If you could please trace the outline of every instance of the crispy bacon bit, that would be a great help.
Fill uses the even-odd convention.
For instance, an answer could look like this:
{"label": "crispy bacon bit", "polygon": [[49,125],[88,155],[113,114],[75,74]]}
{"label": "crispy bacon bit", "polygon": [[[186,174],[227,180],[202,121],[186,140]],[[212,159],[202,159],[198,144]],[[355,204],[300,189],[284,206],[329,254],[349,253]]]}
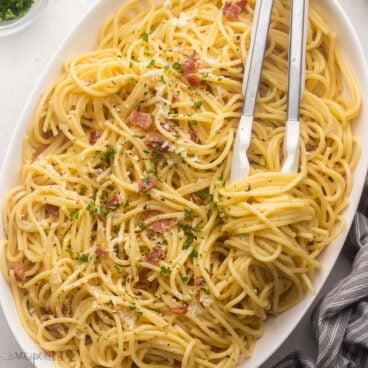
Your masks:
{"label": "crispy bacon bit", "polygon": [[180,99],[178,95],[173,95],[172,98],[172,102],[175,103],[180,102]]}
{"label": "crispy bacon bit", "polygon": [[161,220],[160,220],[153,222],[147,226],[147,229],[152,230],[161,234],[165,232],[178,224],[178,221],[175,219],[163,219]]}
{"label": "crispy bacon bit", "polygon": [[91,144],[95,144],[100,137],[101,136],[101,132],[97,129],[95,129],[95,128],[91,130],[90,134],[89,143]]}
{"label": "crispy bacon bit", "polygon": [[147,219],[152,217],[157,216],[163,213],[162,211],[154,210],[146,210],[146,211],[142,213],[141,218],[142,222],[143,221]]}
{"label": "crispy bacon bit", "polygon": [[48,147],[48,145],[42,145],[38,146],[34,152],[34,157],[36,158],[40,156]]}
{"label": "crispy bacon bit", "polygon": [[237,1],[236,4],[238,6],[242,9],[240,10],[244,10],[247,4],[247,0],[239,0],[241,1]]}
{"label": "crispy bacon bit", "polygon": [[114,209],[113,210],[120,206],[120,204],[121,204],[118,196],[117,195],[113,195],[109,197],[106,202],[106,206],[110,209]]}
{"label": "crispy bacon bit", "polygon": [[148,130],[152,124],[152,119],[150,114],[137,111],[133,111],[131,115],[130,116],[130,120],[132,124],[141,128],[145,130]]}
{"label": "crispy bacon bit", "polygon": [[155,247],[149,252],[146,258],[146,262],[147,262],[154,265],[158,265],[161,259],[162,259],[165,257],[165,253],[166,253],[165,249],[161,247]]}
{"label": "crispy bacon bit", "polygon": [[204,278],[200,276],[196,277],[194,277],[193,284],[196,287],[200,288],[204,286],[205,285]]}
{"label": "crispy bacon bit", "polygon": [[190,130],[189,135],[190,135],[190,139],[195,143],[197,144],[199,143],[199,139],[197,135],[194,130]]}
{"label": "crispy bacon bit", "polygon": [[168,150],[169,146],[168,141],[166,141],[164,137],[161,134],[153,132],[148,134],[145,140],[146,143],[148,147],[152,148],[154,151],[159,152],[164,152]]}
{"label": "crispy bacon bit", "polygon": [[[146,290],[148,287],[148,281],[143,279],[141,280],[140,280],[135,284],[135,288],[141,290]],[[141,277],[140,274],[139,272],[139,277]],[[148,270],[146,267],[145,270]]]}
{"label": "crispy bacon bit", "polygon": [[170,308],[171,312],[177,315],[184,315],[186,314],[188,310],[187,306],[181,306],[183,307],[178,307]]}
{"label": "crispy bacon bit", "polygon": [[99,214],[98,215],[97,213],[96,218],[98,221],[99,222],[104,226],[106,226],[106,219],[102,216]]}
{"label": "crispy bacon bit", "polygon": [[198,194],[197,193],[193,193],[192,192],[191,197],[194,203],[198,205],[202,205],[205,204],[205,200]]}
{"label": "crispy bacon bit", "polygon": [[190,55],[186,60],[183,65],[184,75],[188,82],[191,86],[196,87],[200,84],[201,80],[197,74],[198,70],[197,60],[195,56],[196,55]]}
{"label": "crispy bacon bit", "polygon": [[[164,258],[166,253],[165,249],[157,246],[150,251],[146,257],[145,261],[153,265],[159,265],[160,260]],[[138,289],[144,290],[148,288],[148,283],[147,276],[151,269],[144,267],[139,270],[138,274],[139,280],[134,286]]]}
{"label": "crispy bacon bit", "polygon": [[50,216],[58,216],[59,214],[59,207],[51,204],[46,204],[45,209],[47,215]]}
{"label": "crispy bacon bit", "polygon": [[236,3],[234,3],[231,1],[226,1],[223,7],[222,11],[226,18],[227,18],[231,21],[237,21],[242,10],[242,6],[244,7],[245,5],[243,1],[240,1]]}
{"label": "crispy bacon bit", "polygon": [[16,262],[12,264],[10,268],[14,271],[15,278],[17,281],[21,281],[21,282],[25,281],[25,273],[24,264],[21,262]]}
{"label": "crispy bacon bit", "polygon": [[96,254],[98,257],[102,257],[106,255],[107,254],[107,250],[103,243],[97,243],[96,246],[95,250]]}
{"label": "crispy bacon bit", "polygon": [[144,193],[148,192],[150,189],[154,188],[157,184],[157,180],[155,177],[151,177],[149,176],[140,180],[138,184],[139,190],[139,192]]}
{"label": "crispy bacon bit", "polygon": [[312,142],[306,144],[306,148],[307,152],[312,152],[316,151],[316,150],[318,147],[318,145]]}
{"label": "crispy bacon bit", "polygon": [[49,130],[50,131],[42,132],[42,137],[45,139],[49,139],[53,137],[53,132]]}

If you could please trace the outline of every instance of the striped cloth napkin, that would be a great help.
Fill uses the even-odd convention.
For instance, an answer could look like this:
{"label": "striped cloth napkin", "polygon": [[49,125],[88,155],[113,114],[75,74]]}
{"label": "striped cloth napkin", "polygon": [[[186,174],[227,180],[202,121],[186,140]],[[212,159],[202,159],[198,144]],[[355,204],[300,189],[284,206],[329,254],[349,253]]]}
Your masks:
{"label": "striped cloth napkin", "polygon": [[351,255],[356,255],[351,273],[336,286],[317,306],[312,315],[313,328],[318,347],[318,354],[316,362],[303,352],[296,352],[291,354],[273,368],[359,368],[368,367],[368,236],[368,180],[366,179],[365,186],[359,207],[344,247]]}

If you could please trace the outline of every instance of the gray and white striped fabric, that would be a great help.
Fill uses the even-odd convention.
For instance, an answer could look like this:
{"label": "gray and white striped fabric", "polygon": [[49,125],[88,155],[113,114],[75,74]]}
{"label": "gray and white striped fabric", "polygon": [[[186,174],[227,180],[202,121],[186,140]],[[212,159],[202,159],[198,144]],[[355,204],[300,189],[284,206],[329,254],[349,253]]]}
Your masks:
{"label": "gray and white striped fabric", "polygon": [[368,368],[368,182],[367,179],[359,208],[345,245],[345,250],[351,254],[356,255],[351,274],[344,279],[321,301],[312,314],[313,329],[318,347],[318,354],[316,362],[304,353],[296,352],[288,356],[273,368]]}

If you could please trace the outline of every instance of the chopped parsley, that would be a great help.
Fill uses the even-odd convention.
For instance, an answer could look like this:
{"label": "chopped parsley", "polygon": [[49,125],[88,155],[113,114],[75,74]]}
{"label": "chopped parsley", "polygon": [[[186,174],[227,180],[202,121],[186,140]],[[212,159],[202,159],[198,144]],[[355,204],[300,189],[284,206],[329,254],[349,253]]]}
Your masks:
{"label": "chopped parsley", "polygon": [[134,303],[130,303],[128,307],[130,310],[136,310],[137,308],[137,306],[135,302]]}
{"label": "chopped parsley", "polygon": [[188,219],[193,219],[194,217],[193,211],[186,209],[184,209],[184,217]]}
{"label": "chopped parsley", "polygon": [[181,274],[179,274],[179,276],[182,282],[186,284],[188,281],[188,277],[184,276]]}
{"label": "chopped parsley", "polygon": [[161,268],[160,266],[160,273],[163,275],[170,275],[172,271],[169,267],[162,266]]}
{"label": "chopped parsley", "polygon": [[155,63],[155,60],[152,60],[147,64],[147,68],[151,68],[154,67]]}
{"label": "chopped parsley", "polygon": [[183,71],[183,66],[182,64],[178,62],[174,62],[172,65],[172,68],[180,73],[184,72]]}
{"label": "chopped parsley", "polygon": [[71,220],[78,219],[79,217],[79,210],[75,209],[76,210],[71,211],[69,216]]}
{"label": "chopped parsley", "polygon": [[168,242],[165,238],[162,243],[162,244],[167,246],[168,244]]}
{"label": "chopped parsley", "polygon": [[198,233],[202,231],[202,228],[198,227],[191,227],[190,225],[186,224],[179,224],[179,227],[183,230],[185,235],[188,236],[193,236],[193,233]]}
{"label": "chopped parsley", "polygon": [[183,245],[182,249],[185,250],[189,248],[191,245],[192,247],[192,245],[194,241],[194,237],[192,236],[191,236],[187,238]]}
{"label": "chopped parsley", "polygon": [[87,263],[89,260],[89,255],[84,253],[80,253],[78,258],[79,258],[80,261],[84,263]]}
{"label": "chopped parsley", "polygon": [[150,161],[155,164],[163,157],[163,155],[154,151],[152,151],[150,157]]}
{"label": "chopped parsley", "polygon": [[149,34],[145,33],[144,33],[142,37],[143,41],[148,42],[149,36]]}
{"label": "chopped parsley", "polygon": [[108,303],[107,301],[107,305],[112,306],[110,307],[114,307],[114,304],[112,300],[110,299]]}
{"label": "chopped parsley", "polygon": [[214,201],[214,197],[213,194],[209,193],[209,189],[208,188],[203,190],[199,192],[198,193],[198,194],[200,197],[208,202],[212,202]]}
{"label": "chopped parsley", "polygon": [[194,103],[194,107],[198,110],[201,108],[204,102],[205,101],[198,100],[200,101],[195,101]]}
{"label": "chopped parsley", "polygon": [[194,258],[198,257],[198,251],[194,249],[193,249],[189,256],[190,258]]}
{"label": "chopped parsley", "polygon": [[9,20],[17,18],[23,16],[29,9],[33,4],[35,0],[3,0],[1,1],[0,2],[0,20]]}
{"label": "chopped parsley", "polygon": [[96,216],[98,215],[104,218],[106,218],[108,214],[106,207],[98,207],[94,201],[90,201],[92,202],[89,202],[86,208],[86,210],[90,212],[91,215]]}
{"label": "chopped parsley", "polygon": [[108,160],[113,159],[116,153],[116,149],[112,147],[108,146],[105,152],[105,158]]}
{"label": "chopped parsley", "polygon": [[143,231],[147,229],[146,223],[145,225],[145,222],[141,221],[139,224],[139,226],[142,232]]}
{"label": "chopped parsley", "polygon": [[132,68],[133,66],[133,62],[131,60],[129,63],[129,68]]}

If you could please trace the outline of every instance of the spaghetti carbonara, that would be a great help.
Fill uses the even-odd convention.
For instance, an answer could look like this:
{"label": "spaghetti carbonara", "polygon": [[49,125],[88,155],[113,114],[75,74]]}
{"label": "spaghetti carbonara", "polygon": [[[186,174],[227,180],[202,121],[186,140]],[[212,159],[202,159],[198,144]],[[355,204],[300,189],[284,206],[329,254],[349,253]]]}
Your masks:
{"label": "spaghetti carbonara", "polygon": [[232,368],[251,355],[268,316],[275,316],[296,304],[307,290],[312,291],[312,275],[320,266],[316,256],[341,232],[343,224],[342,212],[347,205],[351,182],[351,172],[359,158],[360,148],[350,125],[359,112],[361,101],[358,89],[338,49],[334,32],[314,8],[310,9],[307,53],[306,90],[301,106],[301,130],[302,142],[299,171],[295,174],[280,174],[287,102],[287,79],[290,1],[275,0],[266,57],[256,110],[251,147],[248,152],[251,163],[251,176],[231,185],[228,180],[235,132],[243,105],[241,90],[244,63],[247,57],[255,1],[168,0],[164,2],[129,0],[103,25],[97,50],[73,57],[66,63],[64,73],[42,98],[25,141],[20,184],[7,197],[4,212],[6,265],[3,271],[12,288],[19,315],[29,335],[46,351],[52,355],[57,367],[135,367]]}

